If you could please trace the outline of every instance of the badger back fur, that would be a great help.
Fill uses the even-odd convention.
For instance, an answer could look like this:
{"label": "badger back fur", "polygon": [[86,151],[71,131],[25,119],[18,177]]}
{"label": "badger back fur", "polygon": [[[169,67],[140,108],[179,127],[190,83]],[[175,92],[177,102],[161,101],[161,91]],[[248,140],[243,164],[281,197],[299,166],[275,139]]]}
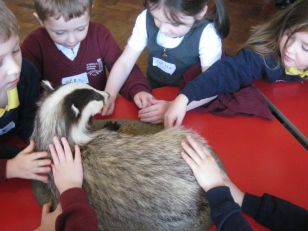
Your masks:
{"label": "badger back fur", "polygon": [[[33,137],[36,142],[38,150],[46,150],[54,136],[66,136],[72,146],[75,142],[81,147],[84,176],[84,182],[83,186],[87,193],[91,204],[96,210],[98,217],[100,230],[116,230],[149,231],[158,230],[179,231],[205,230],[210,224],[209,207],[203,191],[197,183],[189,167],[181,157],[181,142],[188,134],[206,146],[206,143],[199,135],[192,131],[184,128],[174,128],[163,130],[155,134],[139,136],[134,136],[109,130],[104,128],[96,131],[92,130],[89,122],[92,115],[100,112],[108,96],[106,93],[94,89],[88,85],[76,84],[69,84],[61,87],[43,100],[37,115]],[[58,194],[51,176],[50,188],[54,198],[58,199]]]}

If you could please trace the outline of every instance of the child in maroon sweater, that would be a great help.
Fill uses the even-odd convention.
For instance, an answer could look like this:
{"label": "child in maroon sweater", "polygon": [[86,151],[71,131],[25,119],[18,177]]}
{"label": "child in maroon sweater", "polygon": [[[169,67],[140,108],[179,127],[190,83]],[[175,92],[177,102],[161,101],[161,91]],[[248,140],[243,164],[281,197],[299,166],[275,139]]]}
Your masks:
{"label": "child in maroon sweater", "polygon": [[[110,72],[113,65],[122,52],[109,30],[101,24],[90,21],[90,17],[92,5],[92,0],[73,0],[69,1],[63,0],[34,0],[34,4],[36,11],[35,15],[42,27],[35,30],[26,37],[22,45],[22,50],[23,56],[30,60],[39,70],[43,79],[49,80],[55,86],[75,82],[87,83],[100,90],[104,90],[107,79],[107,75],[106,71]],[[138,67],[135,65],[120,92],[125,97],[133,100],[138,105],[142,102],[146,102],[152,98],[150,85]]]}

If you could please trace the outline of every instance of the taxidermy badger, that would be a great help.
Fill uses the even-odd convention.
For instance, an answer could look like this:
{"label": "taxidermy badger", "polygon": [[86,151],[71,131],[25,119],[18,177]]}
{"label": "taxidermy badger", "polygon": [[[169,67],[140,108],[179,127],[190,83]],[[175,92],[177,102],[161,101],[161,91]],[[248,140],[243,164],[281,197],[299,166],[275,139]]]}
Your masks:
{"label": "taxidermy badger", "polygon": [[[67,137],[71,145],[78,144],[81,148],[84,177],[84,182],[83,186],[87,193],[91,204],[96,209],[100,230],[163,231],[181,231],[206,230],[211,223],[208,203],[202,190],[197,183],[189,167],[181,157],[181,142],[188,134],[202,143],[206,144],[204,140],[193,131],[183,128],[174,128],[163,130],[154,134],[134,136],[104,128],[96,130],[92,129],[90,120],[92,116],[100,112],[108,97],[105,92],[97,90],[86,84],[66,84],[55,91],[47,81],[43,87],[49,89],[50,93],[41,103],[35,122],[35,128],[32,136],[37,146],[37,150],[47,150],[54,136]],[[51,177],[48,186],[56,202],[59,195]]]}

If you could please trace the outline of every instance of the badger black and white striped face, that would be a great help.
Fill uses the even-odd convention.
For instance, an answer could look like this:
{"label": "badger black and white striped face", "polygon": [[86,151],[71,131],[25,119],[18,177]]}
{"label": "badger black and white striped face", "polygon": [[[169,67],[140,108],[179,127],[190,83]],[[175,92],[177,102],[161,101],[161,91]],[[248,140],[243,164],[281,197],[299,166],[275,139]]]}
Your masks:
{"label": "badger black and white striped face", "polygon": [[52,93],[43,102],[40,109],[40,116],[41,123],[48,124],[48,127],[53,127],[55,132],[60,134],[54,134],[59,136],[62,135],[69,136],[74,143],[83,143],[88,142],[89,138],[88,130],[87,129],[90,118],[95,114],[100,113],[109,96],[107,93],[98,90],[86,84],[74,83],[61,86],[60,88],[56,90],[52,89],[51,85],[47,85],[44,82],[44,89],[47,86]]}

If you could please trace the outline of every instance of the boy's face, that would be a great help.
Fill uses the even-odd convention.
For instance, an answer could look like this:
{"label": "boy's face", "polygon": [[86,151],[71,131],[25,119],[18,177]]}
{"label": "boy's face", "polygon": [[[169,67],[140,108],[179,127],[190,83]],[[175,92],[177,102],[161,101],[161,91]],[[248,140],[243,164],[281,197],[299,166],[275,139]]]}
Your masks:
{"label": "boy's face", "polygon": [[0,92],[6,91],[15,87],[19,81],[21,69],[22,59],[19,41],[19,36],[17,35],[12,35],[5,43],[0,37]]}
{"label": "boy's face", "polygon": [[73,18],[68,21],[67,21],[62,17],[61,16],[58,20],[54,17],[50,17],[42,23],[42,26],[44,26],[51,38],[54,42],[63,46],[67,48],[72,48],[74,47],[83,40],[84,40],[87,34],[90,20],[89,12],[87,10],[84,14],[79,17]]}
{"label": "boy's face", "polygon": [[290,34],[287,30],[282,37],[279,46],[280,44],[280,49],[282,61],[286,68],[287,67],[295,67],[301,70],[306,70],[308,67],[308,32],[297,32],[292,35],[291,36],[288,41]]}

